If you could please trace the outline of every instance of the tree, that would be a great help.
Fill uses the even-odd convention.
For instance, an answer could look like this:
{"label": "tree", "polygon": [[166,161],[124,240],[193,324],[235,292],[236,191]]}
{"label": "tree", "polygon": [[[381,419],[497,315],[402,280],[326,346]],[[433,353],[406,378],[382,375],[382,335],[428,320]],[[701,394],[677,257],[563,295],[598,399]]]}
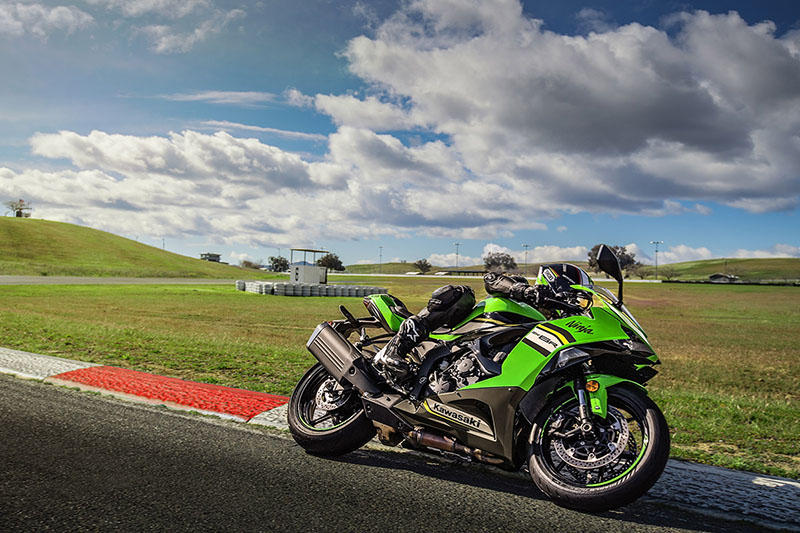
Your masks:
{"label": "tree", "polygon": [[510,254],[501,252],[493,252],[488,254],[483,258],[486,270],[495,271],[511,271],[517,268],[516,262]]}
{"label": "tree", "polygon": [[239,266],[243,268],[256,269],[260,269],[262,265],[257,262],[248,260],[244,259],[240,261]]}
{"label": "tree", "polygon": [[431,265],[427,260],[428,259],[421,259],[417,261],[412,264],[423,274],[431,270],[432,266]]}
{"label": "tree", "polygon": [[662,277],[667,280],[671,280],[676,277],[677,277],[677,273],[676,269],[670,266],[664,266],[658,268],[658,274]]}
{"label": "tree", "polygon": [[632,265],[627,268],[626,273],[630,275],[634,275],[640,279],[645,279],[648,273],[645,266],[637,261]]}
{"label": "tree", "polygon": [[14,201],[9,201],[3,204],[9,208],[15,217],[29,217],[32,208],[30,203],[26,203],[23,199],[21,199]]}
{"label": "tree", "polygon": [[346,270],[337,254],[329,253],[316,260],[316,264],[319,266],[323,266],[329,269],[334,270],[341,271]]}
{"label": "tree", "polygon": [[[636,262],[634,253],[628,252],[625,246],[615,246],[608,246],[614,252],[618,259],[621,267],[624,270],[635,264]],[[600,272],[600,268],[597,260],[597,256],[601,244],[597,244],[592,248],[588,254],[588,265],[590,269],[596,272]]]}
{"label": "tree", "polygon": [[271,256],[269,259],[269,270],[275,272],[283,272],[289,269],[289,261],[284,257],[275,257]]}

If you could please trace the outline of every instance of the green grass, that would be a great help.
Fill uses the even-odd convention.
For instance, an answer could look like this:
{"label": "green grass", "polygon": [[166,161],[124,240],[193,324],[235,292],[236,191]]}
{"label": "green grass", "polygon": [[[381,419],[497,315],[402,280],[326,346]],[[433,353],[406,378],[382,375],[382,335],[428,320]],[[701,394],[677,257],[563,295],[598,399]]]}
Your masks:
{"label": "green grass", "polygon": [[86,227],[46,220],[0,217],[0,275],[98,276],[103,277],[169,277],[234,279],[271,277],[268,273],[205,261],[176,254],[105,232]]}
{"label": "green grass", "polygon": [[[403,263],[396,262],[392,263],[372,264],[362,264],[346,265],[346,272],[358,274],[375,274],[379,273],[388,274],[404,274],[408,272],[418,272],[418,269],[414,266],[413,262],[409,263]],[[427,274],[431,274],[441,269],[438,267],[433,267]]]}
{"label": "green grass", "polygon": [[[321,320],[339,317],[337,308],[342,302],[358,316],[365,313],[359,298],[303,298],[260,296],[237,291],[231,286],[7,286],[0,288],[0,345],[9,347],[261,391],[289,394],[300,375],[314,361],[304,347],[308,336]],[[626,301],[644,327],[663,362],[648,389],[666,415],[672,431],[672,456],[800,479],[800,437],[797,430],[800,413],[800,351],[800,288],[788,287],[629,284],[626,288]],[[365,284],[386,286],[413,310],[421,308],[442,279],[363,277]],[[481,279],[464,278],[458,281],[471,284],[479,298],[484,295]],[[360,282],[357,276],[331,277],[347,284]]]}

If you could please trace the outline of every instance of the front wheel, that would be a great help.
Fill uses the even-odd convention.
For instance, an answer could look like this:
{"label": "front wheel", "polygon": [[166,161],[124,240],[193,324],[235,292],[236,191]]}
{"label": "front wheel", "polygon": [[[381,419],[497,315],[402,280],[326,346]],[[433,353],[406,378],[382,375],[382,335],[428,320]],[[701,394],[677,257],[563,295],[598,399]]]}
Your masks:
{"label": "front wheel", "polygon": [[537,487],[561,506],[588,512],[598,512],[623,506],[635,500],[647,492],[664,470],[669,454],[670,439],[668,427],[663,415],[656,405],[643,391],[618,386],[608,389],[608,413],[606,418],[593,417],[594,433],[584,434],[580,428],[577,400],[571,392],[559,397],[537,417],[532,429],[529,463],[530,474]]}
{"label": "front wheel", "polygon": [[325,456],[338,456],[360,448],[375,435],[375,428],[365,414],[358,394],[351,388],[343,387],[318,363],[308,370],[298,383],[288,403],[287,421],[294,440],[307,451],[313,454]]}

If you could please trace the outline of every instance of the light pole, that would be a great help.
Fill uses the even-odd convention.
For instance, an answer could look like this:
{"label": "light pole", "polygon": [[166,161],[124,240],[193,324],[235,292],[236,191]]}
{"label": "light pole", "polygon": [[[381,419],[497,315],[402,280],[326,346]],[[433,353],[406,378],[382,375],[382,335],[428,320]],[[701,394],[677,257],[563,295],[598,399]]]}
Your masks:
{"label": "light pole", "polygon": [[455,245],[456,249],[456,269],[458,269],[459,250],[459,246],[463,243],[452,243]]}
{"label": "light pole", "polygon": [[379,273],[382,273],[382,250],[383,246],[381,244],[379,247]]}
{"label": "light pole", "polygon": [[527,258],[529,245],[527,244],[521,244],[524,249],[524,276],[527,277]]}
{"label": "light pole", "polygon": [[655,245],[655,279],[658,280],[658,273],[657,269],[658,265],[658,245],[664,243],[664,241],[650,241],[650,243]]}

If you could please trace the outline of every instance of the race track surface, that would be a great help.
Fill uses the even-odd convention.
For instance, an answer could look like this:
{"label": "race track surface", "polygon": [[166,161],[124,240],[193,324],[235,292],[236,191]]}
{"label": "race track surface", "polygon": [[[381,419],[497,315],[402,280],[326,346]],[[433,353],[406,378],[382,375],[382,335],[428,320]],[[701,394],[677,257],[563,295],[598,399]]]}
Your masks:
{"label": "race track surface", "polygon": [[529,481],[489,469],[452,464],[433,458],[365,449],[335,460],[312,457],[301,450],[286,434],[249,425],[128,402],[0,374],[0,521],[4,531],[81,530],[114,530],[403,531],[425,530],[440,531],[757,531],[757,527],[667,506],[646,498],[617,511],[591,516],[563,509],[544,499]]}

